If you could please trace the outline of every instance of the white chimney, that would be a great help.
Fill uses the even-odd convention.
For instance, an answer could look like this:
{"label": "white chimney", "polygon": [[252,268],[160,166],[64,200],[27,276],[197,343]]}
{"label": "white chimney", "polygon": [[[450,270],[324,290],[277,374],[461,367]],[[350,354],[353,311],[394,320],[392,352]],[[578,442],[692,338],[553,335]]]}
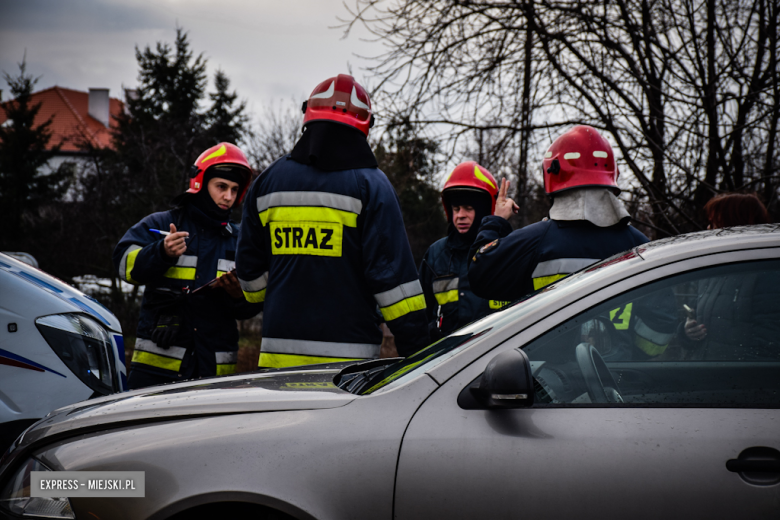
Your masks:
{"label": "white chimney", "polygon": [[110,113],[109,108],[109,89],[96,89],[90,88],[89,91],[88,114],[108,128],[109,123],[109,117]]}

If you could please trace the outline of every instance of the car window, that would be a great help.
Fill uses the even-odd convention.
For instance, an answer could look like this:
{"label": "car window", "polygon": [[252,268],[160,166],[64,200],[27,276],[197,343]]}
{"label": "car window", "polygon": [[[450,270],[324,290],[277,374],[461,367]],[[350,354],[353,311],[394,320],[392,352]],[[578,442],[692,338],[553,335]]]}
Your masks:
{"label": "car window", "polygon": [[642,261],[639,250],[624,252],[604,260],[575,273],[569,275],[502,308],[498,311],[456,330],[449,336],[419,351],[402,361],[388,367],[375,377],[358,393],[367,394],[401,384],[441,363],[472,344],[474,339],[492,334],[522,319],[528,314],[541,307],[578,290],[580,286],[609,275],[610,266]]}
{"label": "car window", "polygon": [[693,271],[638,287],[600,304],[553,329],[524,347],[531,362],[536,383],[536,401],[539,406],[611,404],[719,406],[780,406],[780,261],[772,260],[731,264]]}

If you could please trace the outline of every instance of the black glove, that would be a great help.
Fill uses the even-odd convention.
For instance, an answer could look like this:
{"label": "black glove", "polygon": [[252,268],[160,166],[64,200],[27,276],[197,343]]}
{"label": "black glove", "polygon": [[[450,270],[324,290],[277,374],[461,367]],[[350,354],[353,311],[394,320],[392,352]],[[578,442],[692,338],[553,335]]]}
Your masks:
{"label": "black glove", "polygon": [[175,315],[160,315],[155,329],[152,333],[152,339],[158,347],[166,349],[175,344],[181,330],[181,320],[179,316]]}

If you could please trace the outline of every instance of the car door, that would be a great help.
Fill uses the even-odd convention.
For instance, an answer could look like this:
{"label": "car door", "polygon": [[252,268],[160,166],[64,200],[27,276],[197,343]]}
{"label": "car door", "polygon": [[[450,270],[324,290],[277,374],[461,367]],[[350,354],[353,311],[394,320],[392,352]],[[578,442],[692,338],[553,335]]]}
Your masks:
{"label": "car door", "polygon": [[[405,432],[397,470],[395,516],[400,519],[436,518],[777,518],[780,507],[780,260],[736,261],[756,257],[750,251],[687,261],[607,287],[583,301],[576,312],[565,308],[478,359],[443,384],[418,410]],[[458,405],[493,357],[512,348],[522,348],[529,358],[535,381],[535,403],[531,408],[490,410]],[[704,324],[708,333],[704,339],[691,340],[691,329]]]}

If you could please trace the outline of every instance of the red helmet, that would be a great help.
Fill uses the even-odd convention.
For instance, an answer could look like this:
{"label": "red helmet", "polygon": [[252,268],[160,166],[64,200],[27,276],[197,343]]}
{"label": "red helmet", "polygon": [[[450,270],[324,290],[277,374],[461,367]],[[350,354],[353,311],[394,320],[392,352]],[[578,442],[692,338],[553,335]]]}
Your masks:
{"label": "red helmet", "polygon": [[189,189],[185,192],[194,194],[199,192],[203,186],[204,172],[210,168],[219,165],[234,165],[238,167],[237,170],[244,173],[241,191],[236,203],[241,203],[248,189],[250,183],[252,170],[243,152],[236,146],[230,143],[221,143],[208,149],[201,154],[190,169]]}
{"label": "red helmet", "polygon": [[370,99],[364,88],[355,81],[351,75],[340,74],[336,77],[328,79],[319,84],[312,92],[308,100],[303,103],[304,125],[311,121],[326,120],[342,123],[356,128],[368,136],[369,130],[374,123]]}
{"label": "red helmet", "polygon": [[619,173],[612,148],[607,140],[602,137],[597,130],[589,126],[581,125],[573,128],[556,139],[546,152],[542,164],[545,192],[550,195],[568,189],[578,187],[605,187],[612,188],[617,195],[620,191],[617,185]]}
{"label": "red helmet", "polygon": [[448,194],[455,192],[466,192],[471,191],[477,193],[483,192],[487,194],[490,200],[490,215],[494,214],[496,202],[498,194],[498,186],[496,180],[488,170],[478,164],[474,161],[469,161],[457,165],[448,178],[442,190],[442,203],[449,220],[451,220],[451,216],[447,201]]}

